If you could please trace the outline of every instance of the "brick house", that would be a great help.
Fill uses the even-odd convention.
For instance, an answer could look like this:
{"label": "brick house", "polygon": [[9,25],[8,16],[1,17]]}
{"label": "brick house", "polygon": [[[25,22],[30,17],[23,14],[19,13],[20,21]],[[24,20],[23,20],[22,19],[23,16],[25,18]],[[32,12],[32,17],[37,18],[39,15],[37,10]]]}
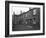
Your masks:
{"label": "brick house", "polygon": [[[17,15],[13,14],[13,24],[34,24],[32,23],[36,24],[39,20],[38,21],[38,16],[40,12],[39,8],[34,8],[32,9],[31,9],[28,11],[24,13],[22,13],[19,15]],[[36,14],[32,12],[36,9]],[[33,14],[34,14],[34,15],[33,16]]]}

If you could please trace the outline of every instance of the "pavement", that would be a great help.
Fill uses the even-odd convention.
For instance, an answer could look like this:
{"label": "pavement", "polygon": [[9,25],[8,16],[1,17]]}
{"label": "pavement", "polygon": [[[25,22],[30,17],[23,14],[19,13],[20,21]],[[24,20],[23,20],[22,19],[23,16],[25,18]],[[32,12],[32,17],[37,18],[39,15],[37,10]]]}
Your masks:
{"label": "pavement", "polygon": [[31,25],[32,24],[28,25],[13,25],[12,30],[13,31],[19,31],[30,30],[40,30],[40,24],[35,24]]}

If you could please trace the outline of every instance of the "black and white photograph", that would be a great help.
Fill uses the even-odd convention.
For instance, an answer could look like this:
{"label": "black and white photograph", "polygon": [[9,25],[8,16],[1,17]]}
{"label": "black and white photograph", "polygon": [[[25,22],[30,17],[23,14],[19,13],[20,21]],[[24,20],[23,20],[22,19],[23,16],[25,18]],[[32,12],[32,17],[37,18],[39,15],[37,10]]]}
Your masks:
{"label": "black and white photograph", "polygon": [[[43,11],[44,13],[44,9],[43,6],[44,8],[44,3],[39,3],[35,4],[37,3],[33,4],[35,3],[30,3],[30,4],[25,2],[25,4],[21,2],[22,3],[18,2],[20,3],[14,2],[8,2],[5,4],[9,4],[5,6],[8,8],[6,10],[8,15],[7,14],[6,19],[8,16],[8,21],[7,24],[9,24],[5,27],[7,28],[6,31],[7,29],[9,33],[8,35],[12,35],[10,36],[15,35],[20,35],[20,36],[24,34],[31,34],[29,35],[33,34],[36,35],[34,34],[39,35],[41,34],[42,36],[44,33],[44,22],[43,24],[44,20],[43,17],[44,19]],[[7,31],[6,34],[7,35]],[[37,6],[37,4],[38,4],[38,5]],[[8,11],[7,12],[7,10],[8,10]],[[9,27],[7,27],[7,26],[8,26]],[[8,29],[9,29],[10,30],[8,30]]]}
{"label": "black and white photograph", "polygon": [[40,8],[36,8],[28,7],[23,7],[19,6],[21,7],[17,6],[19,7],[13,6],[12,9],[13,10],[12,13],[13,11],[12,16],[12,31],[18,31],[31,30],[40,30]]}

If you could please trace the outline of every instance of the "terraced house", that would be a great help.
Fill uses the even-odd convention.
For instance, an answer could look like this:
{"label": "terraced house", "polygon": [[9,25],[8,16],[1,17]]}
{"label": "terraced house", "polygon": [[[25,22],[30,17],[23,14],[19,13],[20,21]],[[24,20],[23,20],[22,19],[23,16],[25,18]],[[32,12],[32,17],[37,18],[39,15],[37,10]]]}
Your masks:
{"label": "terraced house", "polygon": [[20,27],[24,28],[23,29],[27,29],[25,28],[30,29],[31,29],[35,28],[36,25],[36,28],[39,26],[40,22],[39,23],[40,17],[40,9],[38,8],[31,8],[33,9],[28,8],[30,9],[26,12],[21,13],[23,12],[21,10],[20,12],[21,14],[20,15],[16,15],[15,12],[13,14],[12,19],[13,17],[12,22],[14,29],[21,29]]}

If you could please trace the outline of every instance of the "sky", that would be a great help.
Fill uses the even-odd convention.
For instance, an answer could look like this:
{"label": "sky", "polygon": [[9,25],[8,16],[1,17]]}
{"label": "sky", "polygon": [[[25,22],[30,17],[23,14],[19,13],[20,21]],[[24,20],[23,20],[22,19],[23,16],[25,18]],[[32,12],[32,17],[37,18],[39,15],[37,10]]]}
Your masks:
{"label": "sky", "polygon": [[12,9],[14,13],[15,11],[16,16],[17,15],[21,14],[20,10],[21,11],[23,12],[21,13],[29,11],[29,8],[27,7],[13,7]]}

